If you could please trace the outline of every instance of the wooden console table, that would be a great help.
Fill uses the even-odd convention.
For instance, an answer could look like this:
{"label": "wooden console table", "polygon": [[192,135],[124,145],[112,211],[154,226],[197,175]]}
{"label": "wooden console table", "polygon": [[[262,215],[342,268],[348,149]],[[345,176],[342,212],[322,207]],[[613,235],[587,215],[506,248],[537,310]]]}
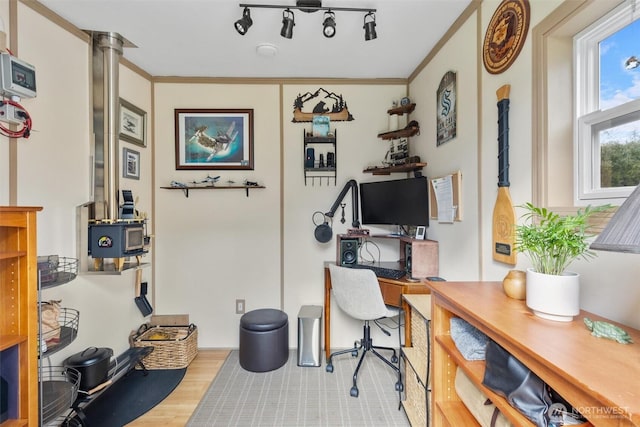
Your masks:
{"label": "wooden console table", "polygon": [[[380,286],[385,304],[396,307],[401,307],[404,312],[404,318],[409,320],[411,307],[407,302],[402,299],[402,294],[428,294],[430,291],[424,282],[411,282],[404,279],[391,279],[378,277],[378,281]],[[330,275],[329,264],[336,264],[329,262],[325,262],[324,271],[324,330],[325,334],[324,341],[326,360],[330,357],[331,352],[330,345],[330,341],[331,285],[331,279]],[[407,347],[411,345],[411,323],[405,321],[405,338]]]}
{"label": "wooden console table", "polygon": [[583,323],[584,316],[596,320],[608,320],[584,311],[571,322],[556,322],[535,317],[522,301],[509,298],[503,292],[501,282],[427,282],[431,290],[432,342],[432,398],[434,426],[461,425],[478,425],[458,396],[453,385],[457,365],[461,368],[473,383],[484,392],[487,396],[515,426],[534,426],[522,414],[509,405],[507,401],[482,385],[485,366],[484,361],[468,361],[462,357],[450,336],[450,318],[460,317],[486,334],[528,367],[586,417],[592,426],[640,426],[640,331],[621,325],[632,337],[634,344],[620,344],[611,340],[592,336]]}

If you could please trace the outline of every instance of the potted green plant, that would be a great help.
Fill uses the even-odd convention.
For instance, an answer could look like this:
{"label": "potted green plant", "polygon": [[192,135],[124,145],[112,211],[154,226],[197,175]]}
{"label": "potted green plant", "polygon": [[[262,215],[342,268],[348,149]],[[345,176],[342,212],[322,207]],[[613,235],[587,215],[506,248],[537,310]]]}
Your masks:
{"label": "potted green plant", "polygon": [[532,267],[527,269],[526,304],[537,316],[552,320],[563,321],[571,321],[579,312],[579,274],[567,271],[567,267],[577,258],[590,259],[596,255],[589,248],[588,239],[594,235],[589,232],[589,218],[594,214],[610,209],[610,204],[594,207],[588,206],[578,210],[575,214],[562,216],[549,210],[527,203],[519,207],[525,208],[524,223],[516,226],[516,250],[525,254],[532,263]]}

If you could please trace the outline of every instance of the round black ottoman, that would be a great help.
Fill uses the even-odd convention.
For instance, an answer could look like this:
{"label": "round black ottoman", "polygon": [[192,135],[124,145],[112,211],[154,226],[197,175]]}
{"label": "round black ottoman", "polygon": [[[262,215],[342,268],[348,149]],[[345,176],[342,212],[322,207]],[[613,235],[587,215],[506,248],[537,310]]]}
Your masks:
{"label": "round black ottoman", "polygon": [[240,365],[246,370],[254,372],[265,372],[277,369],[286,363],[289,355],[288,340],[288,315],[282,311],[275,309],[258,309],[245,313],[240,320],[239,355]]}

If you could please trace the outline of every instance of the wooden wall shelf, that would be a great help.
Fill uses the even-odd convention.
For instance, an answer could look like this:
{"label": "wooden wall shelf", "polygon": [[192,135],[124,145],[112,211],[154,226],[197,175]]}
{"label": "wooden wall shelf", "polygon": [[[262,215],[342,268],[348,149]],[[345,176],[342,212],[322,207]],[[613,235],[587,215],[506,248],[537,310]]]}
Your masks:
{"label": "wooden wall shelf", "polygon": [[392,173],[413,172],[419,171],[427,165],[427,163],[409,163],[407,164],[394,166],[384,167],[370,167],[364,170],[363,169],[363,173],[371,173],[374,175],[388,175]]}
{"label": "wooden wall shelf", "polygon": [[416,104],[417,103],[412,103],[405,106],[401,106],[387,110],[389,111],[386,112],[390,115],[399,115],[408,114],[414,111]]}
{"label": "wooden wall shelf", "polygon": [[385,132],[378,134],[378,138],[380,138],[384,140],[388,140],[397,139],[405,137],[411,137],[419,133],[420,129],[421,128],[413,126],[406,128]]}

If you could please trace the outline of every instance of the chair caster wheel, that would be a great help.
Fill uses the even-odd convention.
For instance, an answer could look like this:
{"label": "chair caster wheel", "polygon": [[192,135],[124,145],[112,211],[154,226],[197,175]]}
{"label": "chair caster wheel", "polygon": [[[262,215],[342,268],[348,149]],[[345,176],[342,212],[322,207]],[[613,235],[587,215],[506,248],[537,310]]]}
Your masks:
{"label": "chair caster wheel", "polygon": [[354,386],[350,390],[350,396],[355,397],[357,398],[359,393],[358,388]]}
{"label": "chair caster wheel", "polygon": [[404,390],[403,385],[401,382],[397,382],[395,385],[395,390],[398,391],[402,392]]}
{"label": "chair caster wheel", "polygon": [[398,363],[398,357],[395,355],[393,355],[391,359],[391,362],[394,363]]}
{"label": "chair caster wheel", "polygon": [[327,364],[325,369],[326,371],[327,372],[332,373],[333,371],[333,366],[330,362],[329,364]]}

